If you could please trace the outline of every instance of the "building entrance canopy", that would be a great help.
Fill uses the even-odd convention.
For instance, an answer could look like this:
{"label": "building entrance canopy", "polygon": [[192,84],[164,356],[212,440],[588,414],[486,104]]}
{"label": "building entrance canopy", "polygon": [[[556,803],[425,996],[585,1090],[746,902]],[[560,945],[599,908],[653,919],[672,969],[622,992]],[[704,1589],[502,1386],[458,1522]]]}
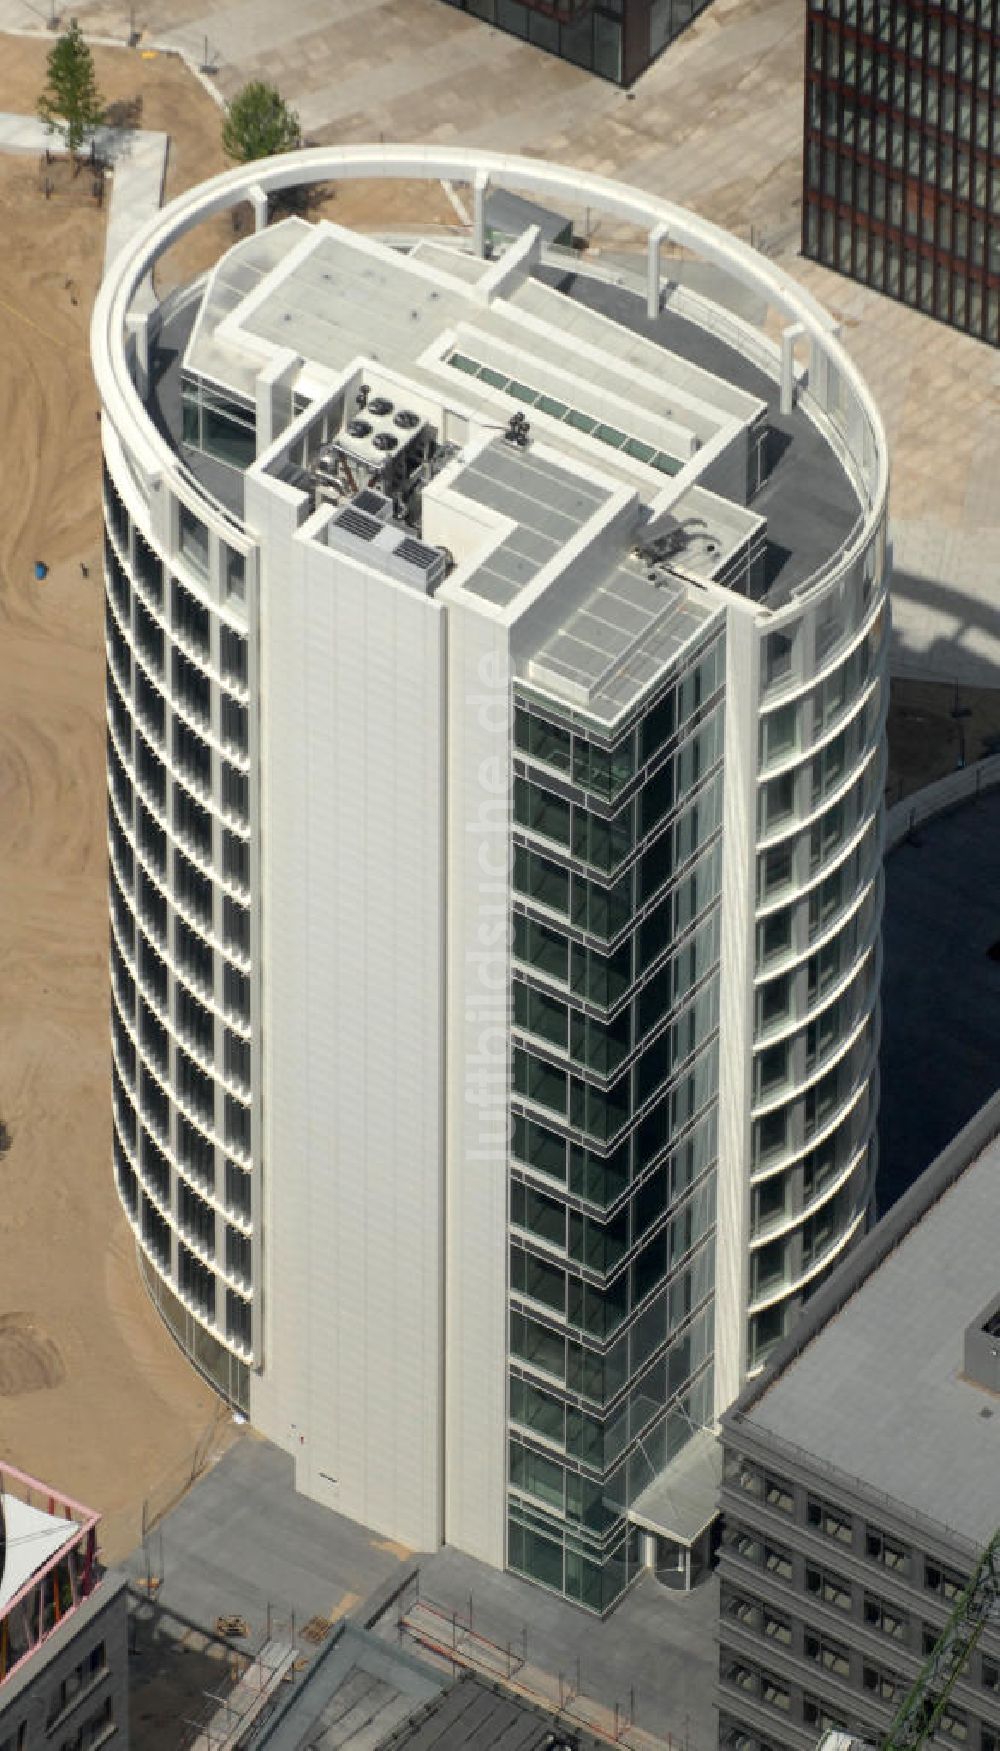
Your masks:
{"label": "building entrance canopy", "polygon": [[630,1521],[644,1530],[686,1548],[691,1548],[717,1515],[722,1459],[721,1448],[711,1428],[698,1429],[677,1456],[634,1502],[629,1513]]}

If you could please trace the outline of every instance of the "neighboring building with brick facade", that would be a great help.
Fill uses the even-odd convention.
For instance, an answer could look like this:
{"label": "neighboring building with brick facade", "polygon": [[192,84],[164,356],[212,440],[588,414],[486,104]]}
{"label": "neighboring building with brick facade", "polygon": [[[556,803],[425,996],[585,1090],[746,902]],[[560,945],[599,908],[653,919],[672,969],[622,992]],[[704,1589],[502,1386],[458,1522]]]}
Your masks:
{"label": "neighboring building with brick facade", "polygon": [[1000,6],[991,0],[814,0],[807,11],[803,221],[802,250],[807,256],[992,344],[1000,344]]}

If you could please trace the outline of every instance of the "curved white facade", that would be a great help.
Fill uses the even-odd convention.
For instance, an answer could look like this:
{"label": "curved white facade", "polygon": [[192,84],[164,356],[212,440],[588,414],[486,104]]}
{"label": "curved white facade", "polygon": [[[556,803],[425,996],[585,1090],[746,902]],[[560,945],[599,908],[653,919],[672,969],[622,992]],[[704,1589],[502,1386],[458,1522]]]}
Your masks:
{"label": "curved white facade", "polygon": [[[703,1422],[724,1409],[870,1214],[875,1168],[884,713],[887,639],[886,448],[876,408],[821,309],[772,264],[691,214],[603,179],[528,160],[454,150],[346,148],[299,153],[220,176],[169,205],[106,276],[93,318],[93,350],[104,431],[115,1136],[118,1183],[155,1301],[195,1364],[296,1457],[300,1487],[412,1544],[448,1540],[502,1564],[505,1492],[533,1493],[506,1475],[508,1315],[532,1299],[512,1278],[508,1122],[549,1122],[511,1060],[575,1077],[573,1047],[508,1009],[523,999],[548,1017],[559,991],[504,960],[502,1085],[469,1095],[478,1025],[469,948],[512,909],[555,939],[559,914],[482,875],[507,868],[466,836],[488,790],[526,860],[556,845],[548,817],[517,797],[549,796],[583,827],[587,803],[538,731],[518,742],[515,713],[540,713],[556,734],[632,749],[624,786],[635,931],[622,1047],[635,1125],[647,1093],[642,922],[656,753],[644,723],[663,680],[676,677],[675,731],[715,722],[709,759],[719,802],[692,812],[693,848],[719,842],[712,986],[703,1021],[712,1032],[711,1309],[687,1415]],[[608,378],[597,420],[573,411],[567,363],[557,398],[530,361],[555,291],[532,292],[538,247],[529,234],[480,277],[433,250],[409,267],[414,334],[428,298],[448,307],[439,330],[420,326],[408,396],[456,460],[424,481],[423,539],[446,551],[452,575],[419,604],[395,586],[361,599],[328,574],[326,517],[302,504],[283,438],[358,383],[349,347],[335,370],[291,313],[276,335],[263,295],[320,257],[303,226],[230,295],[213,279],[197,344],[226,343],[246,374],[222,410],[214,398],[226,358],[184,387],[184,435],[240,456],[242,514],[223,506],[171,427],[159,335],[205,297],[205,281],[157,306],[149,282],[158,257],[196,222],[248,198],[263,222],[268,193],[314,180],[446,176],[473,185],[480,255],[489,183],[606,212],[649,229],[648,281],[625,315],[601,315],[601,300],[625,296],[591,274],[593,317],[574,316],[581,385],[613,357],[629,397]],[[703,523],[728,504],[748,586],[679,563],[670,576],[688,641],[604,707],[549,660],[554,612],[576,613],[573,582],[474,601],[473,548],[496,511],[469,515],[470,467],[529,397],[537,466],[580,482],[594,556],[616,539],[627,572],[643,546],[614,530]],[[699,254],[779,314],[767,332],[670,282],[665,239]],[[663,311],[677,320],[669,421],[648,343],[613,338]],[[810,470],[802,504],[781,508],[794,483],[769,456],[770,431],[800,433]],[[622,1192],[627,1331],[641,1315],[637,1205]],[[398,321],[390,256],[360,239],[355,254],[390,327]],[[555,1215],[531,1262],[575,1257]],[[636,1562],[631,1543],[614,1580],[583,1602],[607,1606]],[[394,1402],[414,1386],[407,1433],[378,1398],[383,1379]],[[658,1169],[626,1143],[637,1198]],[[409,1439],[413,1487],[380,1455]],[[480,698],[484,673],[501,700],[496,743]],[[783,563],[775,545],[783,516],[803,550]],[[369,376],[400,367],[357,342]],[[420,946],[394,927],[394,907],[410,907]],[[386,1206],[402,1211],[393,1234],[372,1235]],[[551,486],[528,525],[544,523],[562,488]],[[533,1392],[531,1363],[516,1363],[517,1392]],[[745,383],[727,386],[727,361],[745,361]]]}

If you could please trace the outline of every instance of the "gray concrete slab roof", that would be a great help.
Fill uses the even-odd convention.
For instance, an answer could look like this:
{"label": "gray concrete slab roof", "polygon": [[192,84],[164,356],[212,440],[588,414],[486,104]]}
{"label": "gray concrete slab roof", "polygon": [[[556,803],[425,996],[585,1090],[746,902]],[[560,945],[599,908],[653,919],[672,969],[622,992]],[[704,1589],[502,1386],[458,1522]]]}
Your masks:
{"label": "gray concrete slab roof", "polygon": [[447,1680],[406,1651],[384,1643],[348,1622],[335,1631],[336,1638],[317,1655],[295,1688],[279,1700],[277,1711],[251,1738],[255,1749],[266,1745],[269,1751],[297,1751],[305,1745],[316,1751],[374,1751],[400,1725],[440,1695]]}
{"label": "gray concrete slab roof", "polygon": [[964,1330],[1000,1288],[1000,1142],[997,1138],[928,1209],[840,1309],[742,1414],[743,1423],[794,1443],[907,1509],[949,1526],[976,1545],[984,1545],[1000,1523],[1000,1418],[981,1414],[996,1407],[988,1395],[962,1378]]}

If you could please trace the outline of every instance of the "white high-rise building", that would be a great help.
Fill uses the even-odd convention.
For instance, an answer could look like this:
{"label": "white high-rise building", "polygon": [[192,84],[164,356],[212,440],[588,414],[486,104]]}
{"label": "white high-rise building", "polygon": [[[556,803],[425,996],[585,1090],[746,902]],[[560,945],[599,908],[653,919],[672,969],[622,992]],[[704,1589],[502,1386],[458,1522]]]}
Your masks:
{"label": "white high-rise building", "polygon": [[[298,154],[219,178],[168,206],[103,285],[93,325],[105,453],[109,786],[116,1175],[150,1293],[191,1361],[294,1458],[300,1489],[415,1548],[450,1543],[606,1611],[644,1562],[691,1572],[704,1522],[685,1515],[712,1425],[870,1215],[875,1164],[886,599],[886,452],[878,414],[821,310],[767,261],[690,214],[614,184],[546,164],[450,150],[361,148]],[[400,174],[470,183],[472,236],[385,240],[294,217],[266,226],[266,190],[313,179]],[[581,254],[547,251],[532,224],[502,245],[485,232],[488,182],[625,218],[648,229],[648,274],[637,284]],[[149,276],[159,255],[201,217],[250,198],[259,224],[205,275],[157,303]]]}

